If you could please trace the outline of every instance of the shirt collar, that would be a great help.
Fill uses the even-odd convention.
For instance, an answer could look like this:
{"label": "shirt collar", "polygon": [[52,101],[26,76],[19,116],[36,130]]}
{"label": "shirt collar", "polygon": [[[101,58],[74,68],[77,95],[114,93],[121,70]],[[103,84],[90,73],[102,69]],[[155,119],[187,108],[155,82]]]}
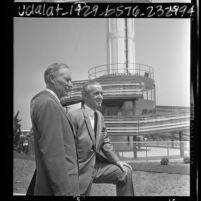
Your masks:
{"label": "shirt collar", "polygon": [[45,90],[51,93],[58,101],[60,104],[60,101],[58,97],[55,92],[50,89],[46,88]]}
{"label": "shirt collar", "polygon": [[84,107],[87,111],[87,112],[90,116],[94,116],[94,113],[95,111],[85,104]]}

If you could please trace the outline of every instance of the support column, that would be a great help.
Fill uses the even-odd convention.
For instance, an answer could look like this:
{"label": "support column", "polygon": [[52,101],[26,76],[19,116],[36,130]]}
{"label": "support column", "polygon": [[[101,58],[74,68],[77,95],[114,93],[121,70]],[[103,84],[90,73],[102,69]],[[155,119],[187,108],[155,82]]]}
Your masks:
{"label": "support column", "polygon": [[184,157],[184,142],[183,144],[184,136],[183,131],[180,131],[179,134],[180,148],[180,156],[183,157]]}
{"label": "support column", "polygon": [[174,133],[171,133],[171,148],[174,148]]}
{"label": "support column", "polygon": [[136,143],[137,139],[137,136],[133,136],[133,143],[134,141],[133,145],[133,149],[134,159],[137,159],[137,147]]}

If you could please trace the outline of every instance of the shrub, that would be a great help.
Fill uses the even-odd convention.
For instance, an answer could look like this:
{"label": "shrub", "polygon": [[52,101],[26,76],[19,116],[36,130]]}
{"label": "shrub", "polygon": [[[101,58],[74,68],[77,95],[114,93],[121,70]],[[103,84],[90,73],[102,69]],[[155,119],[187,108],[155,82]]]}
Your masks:
{"label": "shrub", "polygon": [[190,163],[190,158],[191,157],[187,156],[183,158],[183,162],[186,163]]}
{"label": "shrub", "polygon": [[169,161],[169,159],[165,157],[161,159],[160,164],[163,165],[168,165]]}

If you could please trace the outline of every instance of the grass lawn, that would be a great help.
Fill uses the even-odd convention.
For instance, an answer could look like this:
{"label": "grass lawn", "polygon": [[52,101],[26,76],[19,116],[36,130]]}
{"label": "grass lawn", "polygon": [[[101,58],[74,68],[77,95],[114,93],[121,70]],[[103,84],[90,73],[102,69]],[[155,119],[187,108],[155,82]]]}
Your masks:
{"label": "grass lawn", "polygon": [[[152,163],[146,164],[140,163],[132,164],[134,170],[133,175],[135,191],[135,196],[190,196],[190,176],[188,173],[189,168],[189,164],[173,163],[169,165],[165,166],[161,166],[159,161],[158,163]],[[22,154],[14,153],[14,169],[13,188],[15,193],[25,193],[34,171],[35,167],[34,157],[28,157]],[[115,186],[111,184],[93,184],[92,189],[92,195],[97,196],[115,196],[116,194],[115,190]]]}

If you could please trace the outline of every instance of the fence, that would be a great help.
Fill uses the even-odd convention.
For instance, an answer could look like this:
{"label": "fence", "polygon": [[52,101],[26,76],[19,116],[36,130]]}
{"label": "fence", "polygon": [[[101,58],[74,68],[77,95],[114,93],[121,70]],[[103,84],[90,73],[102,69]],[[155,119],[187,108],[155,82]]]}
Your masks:
{"label": "fence", "polygon": [[190,142],[188,141],[140,141],[136,142],[130,142],[128,145],[128,142],[110,142],[112,143],[117,154],[120,158],[121,160],[130,161],[144,161],[149,162],[156,160],[161,160],[161,158],[165,157],[169,159],[170,160],[174,160],[181,159],[185,157],[190,157]]}
{"label": "fence", "polygon": [[[158,160],[160,160],[164,157],[168,158],[170,160],[177,160],[182,159],[185,157],[190,157],[190,142],[188,141],[140,141],[134,142],[110,142],[113,146],[115,151],[121,160],[126,161],[141,161],[150,162]],[[28,140],[28,148],[26,154],[31,155],[29,156],[34,156],[34,142],[33,137],[29,137]]]}

